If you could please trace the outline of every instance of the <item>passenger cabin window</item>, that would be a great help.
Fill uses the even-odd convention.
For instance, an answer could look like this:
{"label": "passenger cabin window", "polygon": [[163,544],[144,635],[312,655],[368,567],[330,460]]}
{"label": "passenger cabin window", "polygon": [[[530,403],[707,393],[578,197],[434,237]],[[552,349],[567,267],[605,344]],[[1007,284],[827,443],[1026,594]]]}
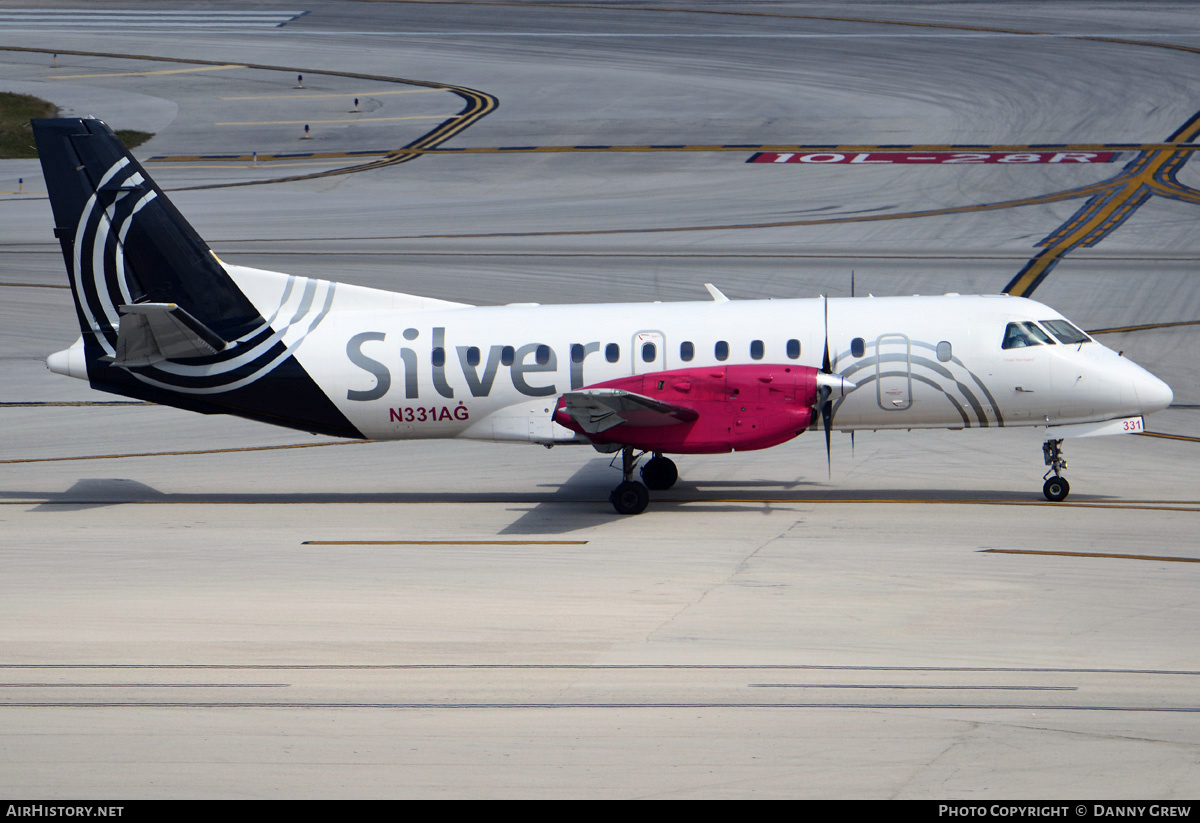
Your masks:
{"label": "passenger cabin window", "polygon": [[729,353],[729,344],[725,341],[718,341],[715,345],[714,354],[715,352],[715,358],[719,361],[723,361],[727,360]]}
{"label": "passenger cabin window", "polygon": [[1053,341],[1034,323],[1030,321],[1008,323],[1001,348],[1007,349],[1036,346],[1044,344],[1049,345],[1054,345]]}
{"label": "passenger cabin window", "polygon": [[445,365],[445,349],[442,347],[434,347],[432,350],[432,365],[436,367],[441,367]]}
{"label": "passenger cabin window", "polygon": [[680,359],[685,362],[690,362],[694,357],[694,346],[692,342],[688,341],[683,341],[680,346]]}
{"label": "passenger cabin window", "polygon": [[1092,341],[1088,335],[1067,321],[1059,319],[1060,320],[1046,320],[1040,321],[1041,325],[1048,329],[1052,335],[1065,345],[1073,345]]}
{"label": "passenger cabin window", "polygon": [[642,358],[645,363],[653,363],[656,359],[657,355],[655,343],[647,342],[642,344],[641,354]]}
{"label": "passenger cabin window", "polygon": [[801,352],[801,347],[799,339],[791,339],[787,341],[786,348],[786,353],[789,359],[799,359]]}
{"label": "passenger cabin window", "polygon": [[942,362],[947,362],[951,361],[953,356],[951,343],[947,341],[942,341],[937,344],[936,351],[937,359]]}
{"label": "passenger cabin window", "polygon": [[571,345],[571,361],[574,363],[582,363],[585,357],[585,349],[583,345],[577,343]]}
{"label": "passenger cabin window", "polygon": [[478,347],[473,346],[468,348],[466,355],[466,359],[469,366],[478,366],[480,362],[480,351]]}
{"label": "passenger cabin window", "polygon": [[852,356],[859,358],[863,357],[865,353],[865,340],[860,337],[856,337],[851,342],[851,352]]}
{"label": "passenger cabin window", "polygon": [[501,351],[501,363],[505,366],[511,366],[515,359],[515,351],[513,346],[504,346]]}
{"label": "passenger cabin window", "polygon": [[614,343],[611,343],[606,346],[605,353],[606,362],[613,363],[619,362],[620,357],[620,349],[618,344]]}
{"label": "passenger cabin window", "polygon": [[764,344],[762,340],[753,340],[750,345],[750,355],[753,360],[761,360],[764,355]]}

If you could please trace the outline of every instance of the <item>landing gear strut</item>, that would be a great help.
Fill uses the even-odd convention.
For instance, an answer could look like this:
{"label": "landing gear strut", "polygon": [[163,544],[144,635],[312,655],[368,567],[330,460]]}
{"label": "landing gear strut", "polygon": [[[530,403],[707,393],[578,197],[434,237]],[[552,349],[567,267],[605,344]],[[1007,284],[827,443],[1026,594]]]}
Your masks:
{"label": "landing gear strut", "polygon": [[1062,439],[1052,439],[1046,441],[1043,445],[1044,464],[1051,467],[1044,475],[1045,482],[1043,488],[1043,494],[1049,501],[1059,502],[1065,499],[1069,493],[1070,487],[1066,479],[1061,476],[1060,472],[1068,467],[1061,449]]}
{"label": "landing gear strut", "polygon": [[[631,480],[634,468],[640,455],[635,456],[633,448],[625,445],[622,449],[622,466],[623,480],[613,491],[610,495],[610,501],[618,514],[629,515],[642,513],[647,507],[649,502],[649,490],[645,484]],[[654,464],[652,459],[647,465]]]}

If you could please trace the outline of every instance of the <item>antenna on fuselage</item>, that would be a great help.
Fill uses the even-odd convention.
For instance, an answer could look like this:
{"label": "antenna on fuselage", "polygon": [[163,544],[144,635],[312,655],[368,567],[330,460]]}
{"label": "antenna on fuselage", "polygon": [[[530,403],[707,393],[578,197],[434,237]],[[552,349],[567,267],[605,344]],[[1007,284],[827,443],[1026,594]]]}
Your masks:
{"label": "antenna on fuselage", "polygon": [[725,295],[714,285],[710,283],[705,283],[704,285],[706,289],[712,297],[715,302],[729,302],[729,298]]}

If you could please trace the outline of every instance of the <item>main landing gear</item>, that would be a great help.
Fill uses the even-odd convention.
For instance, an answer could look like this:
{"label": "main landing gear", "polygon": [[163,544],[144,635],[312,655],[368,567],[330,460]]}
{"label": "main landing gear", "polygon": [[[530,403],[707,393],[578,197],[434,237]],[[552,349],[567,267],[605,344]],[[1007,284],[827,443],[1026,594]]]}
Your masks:
{"label": "main landing gear", "polygon": [[643,482],[631,480],[637,460],[646,453],[635,454],[633,447],[625,446],[621,451],[623,481],[610,493],[610,501],[617,513],[625,515],[640,514],[647,508],[649,501],[649,490],[663,490],[671,488],[678,478],[678,470],[673,461],[656,452],[640,471]]}
{"label": "main landing gear", "polygon": [[1068,466],[1061,449],[1062,439],[1052,439],[1046,441],[1043,445],[1044,464],[1051,467],[1044,476],[1043,494],[1050,502],[1060,502],[1068,496],[1070,489],[1069,482],[1059,473]]}
{"label": "main landing gear", "polygon": [[678,469],[673,461],[656,452],[651,459],[641,468],[641,475],[644,483],[650,490],[666,490],[671,488],[676,482],[678,478]]}

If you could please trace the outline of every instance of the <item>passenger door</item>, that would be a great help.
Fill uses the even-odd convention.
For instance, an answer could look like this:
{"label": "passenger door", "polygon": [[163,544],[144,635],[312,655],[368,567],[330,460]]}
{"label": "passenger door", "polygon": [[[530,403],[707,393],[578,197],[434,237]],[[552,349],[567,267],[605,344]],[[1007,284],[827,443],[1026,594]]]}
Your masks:
{"label": "passenger door", "polygon": [[664,336],[660,331],[646,330],[634,334],[632,342],[632,371],[634,375],[666,370],[665,344]]}
{"label": "passenger door", "polygon": [[879,407],[885,411],[902,411],[910,408],[913,400],[911,366],[911,341],[906,335],[895,333],[881,335],[876,342],[876,397]]}

